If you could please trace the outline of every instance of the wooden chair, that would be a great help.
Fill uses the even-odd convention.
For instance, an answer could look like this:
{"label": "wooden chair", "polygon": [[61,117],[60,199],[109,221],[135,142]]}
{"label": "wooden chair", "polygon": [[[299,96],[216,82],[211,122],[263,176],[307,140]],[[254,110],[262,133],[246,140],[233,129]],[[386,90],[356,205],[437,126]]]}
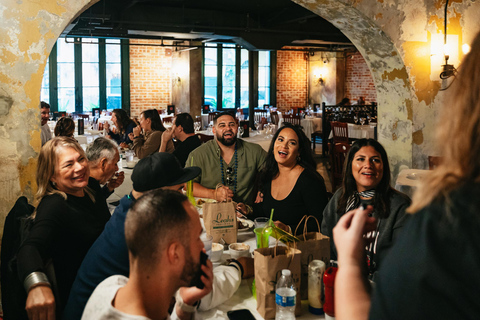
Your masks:
{"label": "wooden chair", "polygon": [[441,162],[442,158],[438,156],[428,156],[429,171],[430,170],[434,170]]}
{"label": "wooden chair", "polygon": [[337,188],[341,186],[343,178],[343,168],[347,154],[351,146],[347,143],[335,143],[333,144],[329,143],[330,154],[331,168],[331,174],[332,192],[334,193]]}
{"label": "wooden chair", "polygon": [[172,116],[167,116],[169,117],[164,117],[162,120],[163,123],[166,124],[164,123],[169,123],[173,125],[173,121],[174,117]]}
{"label": "wooden chair", "polygon": [[208,123],[206,124],[210,124],[210,122],[212,122],[216,116],[217,115],[221,112],[210,112],[208,115]]}
{"label": "wooden chair", "polygon": [[279,124],[279,119],[278,112],[276,111],[272,111],[270,114],[272,124],[277,125]]}
{"label": "wooden chair", "polygon": [[349,143],[348,134],[348,124],[344,122],[340,122],[332,121],[331,124],[331,129],[333,133],[333,142],[334,144],[339,143],[344,143],[348,144]]}
{"label": "wooden chair", "polygon": [[321,143],[323,144],[323,135],[321,130],[320,130],[312,133],[311,137],[312,147],[312,151],[315,152],[316,143],[320,142]]}
{"label": "wooden chair", "polygon": [[267,119],[267,111],[265,110],[254,110],[254,121],[258,121],[260,123],[262,119],[263,118]]}
{"label": "wooden chair", "polygon": [[301,125],[301,117],[297,115],[288,114],[284,114],[286,115],[283,115],[283,122],[288,122],[294,125]]}
{"label": "wooden chair", "polygon": [[196,134],[198,138],[199,138],[202,143],[202,144],[214,139],[214,136],[213,135],[209,135],[198,133]]}

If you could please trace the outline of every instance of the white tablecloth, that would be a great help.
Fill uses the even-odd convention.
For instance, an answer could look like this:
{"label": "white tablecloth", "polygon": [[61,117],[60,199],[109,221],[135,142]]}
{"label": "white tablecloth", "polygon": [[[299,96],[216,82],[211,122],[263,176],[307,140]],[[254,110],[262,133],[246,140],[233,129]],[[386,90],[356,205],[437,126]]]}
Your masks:
{"label": "white tablecloth", "polygon": [[[231,298],[219,306],[207,311],[199,312],[204,319],[228,319],[227,312],[232,310],[245,309],[249,309],[256,319],[263,319],[256,309],[257,307],[257,302],[251,292],[252,279],[243,280],[239,288]],[[237,241],[245,243],[250,246],[250,251],[253,252],[256,248],[256,239],[252,230],[248,232],[239,233]],[[308,310],[308,301],[302,301],[302,312],[301,319],[309,320],[312,319],[325,319],[325,317],[311,314]],[[230,257],[228,250],[223,253],[222,260],[225,261]],[[275,245],[276,241],[277,240],[270,236],[269,245],[271,247]]]}
{"label": "white tablecloth", "polygon": [[[303,128],[303,130],[308,138],[310,139],[311,136],[313,132],[318,131],[322,131],[322,119],[320,118],[315,118],[311,117],[313,118],[306,118],[301,120],[301,125]],[[283,123],[283,118],[279,118],[279,127],[281,127]]]}
{"label": "white tablecloth", "polygon": [[[372,139],[376,138],[374,133],[376,125],[373,124],[369,125],[357,125],[349,123],[348,124],[348,137],[350,138],[357,139],[368,138]],[[330,132],[329,139],[333,139],[333,134],[334,133]]]}
{"label": "white tablecloth", "polygon": [[405,169],[400,171],[400,172],[395,183],[395,189],[402,192],[406,194],[410,197],[412,197],[415,191],[420,184],[423,179],[431,170],[413,169]]}

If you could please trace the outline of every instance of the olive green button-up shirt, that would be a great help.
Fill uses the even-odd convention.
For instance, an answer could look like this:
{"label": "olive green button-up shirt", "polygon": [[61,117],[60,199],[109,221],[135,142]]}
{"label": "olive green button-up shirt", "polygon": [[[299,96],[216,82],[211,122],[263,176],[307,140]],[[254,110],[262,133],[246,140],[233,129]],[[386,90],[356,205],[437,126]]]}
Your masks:
{"label": "olive green button-up shirt", "polygon": [[[253,192],[255,180],[257,174],[263,166],[266,158],[266,153],[260,145],[243,141],[237,138],[237,158],[238,166],[237,171],[230,175],[234,180],[236,175],[236,192],[233,198],[234,201],[250,204],[254,202],[254,197]],[[223,173],[224,179],[223,184],[227,185],[233,192],[235,186],[226,184],[226,179],[227,175],[226,171],[228,167],[235,168],[235,156],[233,156],[230,163],[226,164],[221,157],[221,150],[216,140],[211,140],[191,152],[186,163],[186,167],[197,166],[201,168],[202,172],[194,181],[209,189],[215,189],[218,183],[222,183],[222,178],[221,161],[223,161]]]}

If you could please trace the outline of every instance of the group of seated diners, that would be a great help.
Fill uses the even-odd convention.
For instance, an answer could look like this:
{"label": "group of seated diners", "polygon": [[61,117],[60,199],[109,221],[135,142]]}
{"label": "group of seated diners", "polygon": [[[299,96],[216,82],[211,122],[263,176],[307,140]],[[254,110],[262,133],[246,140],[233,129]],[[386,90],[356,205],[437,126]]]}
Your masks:
{"label": "group of seated diners", "polygon": [[[122,199],[111,217],[106,202],[109,192],[121,182],[110,162],[118,160],[118,151],[100,172],[95,169],[99,162],[86,158],[95,153],[90,146],[86,154],[73,138],[57,136],[43,146],[38,159],[36,207],[33,227],[18,254],[18,274],[27,291],[26,310],[30,319],[71,319],[191,319],[197,311],[216,307],[234,294],[243,278],[252,277],[252,259],[244,258],[214,269],[211,262],[201,263],[203,244],[200,237],[202,230],[197,211],[181,192],[185,183],[193,179],[193,194],[197,197],[236,202],[238,211],[250,218],[273,216],[276,226],[293,231],[305,214],[314,216],[321,224],[321,233],[331,238],[331,258],[339,263],[335,284],[335,314],[337,319],[420,319],[452,318],[472,319],[480,315],[480,279],[475,275],[480,268],[480,219],[479,215],[480,143],[480,78],[480,36],[477,35],[452,87],[450,106],[456,107],[454,114],[444,107],[438,137],[443,149],[442,163],[427,176],[412,200],[391,187],[391,173],[387,153],[380,143],[372,139],[359,139],[352,144],[345,161],[342,186],[330,197],[310,150],[310,144],[301,127],[287,123],[276,131],[267,153],[259,145],[237,138],[238,124],[234,116],[228,113],[220,113],[215,117],[213,129],[214,139],[203,144],[191,143],[178,153],[187,158],[182,162],[173,154],[194,133],[180,116],[170,131],[165,130],[155,109],[140,114],[140,126],[134,126],[121,111],[111,117],[117,129],[108,134],[120,144],[131,144],[140,160],[132,172],[133,191]],[[50,261],[54,267],[55,283],[46,275]],[[170,316],[168,312],[172,296],[177,299]],[[175,148],[172,136],[183,142]],[[315,231],[316,223],[306,227]]]}

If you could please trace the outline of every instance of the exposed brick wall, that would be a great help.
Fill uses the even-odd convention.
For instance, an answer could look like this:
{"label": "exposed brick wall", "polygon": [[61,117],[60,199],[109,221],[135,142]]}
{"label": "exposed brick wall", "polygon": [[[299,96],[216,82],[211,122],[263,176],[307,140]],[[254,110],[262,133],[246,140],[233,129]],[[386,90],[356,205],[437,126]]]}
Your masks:
{"label": "exposed brick wall", "polygon": [[[172,62],[171,47],[151,46],[140,46],[130,45],[130,64],[131,116],[138,116],[142,111],[153,108],[158,109],[166,109],[167,105],[171,103],[171,72]],[[134,39],[136,40],[130,40],[130,44],[140,44],[145,43],[160,44],[161,41]]]}
{"label": "exposed brick wall", "polygon": [[301,108],[305,107],[307,103],[307,60],[305,60],[305,53],[298,51],[277,51],[277,108],[281,111],[287,110],[292,107]]}
{"label": "exposed brick wall", "polygon": [[361,54],[358,52],[346,58],[346,81],[345,85],[346,95],[351,101],[353,103],[358,100],[359,97],[364,97],[367,103],[373,102],[377,102],[377,98],[374,84],[372,76],[370,71],[364,59]]}

